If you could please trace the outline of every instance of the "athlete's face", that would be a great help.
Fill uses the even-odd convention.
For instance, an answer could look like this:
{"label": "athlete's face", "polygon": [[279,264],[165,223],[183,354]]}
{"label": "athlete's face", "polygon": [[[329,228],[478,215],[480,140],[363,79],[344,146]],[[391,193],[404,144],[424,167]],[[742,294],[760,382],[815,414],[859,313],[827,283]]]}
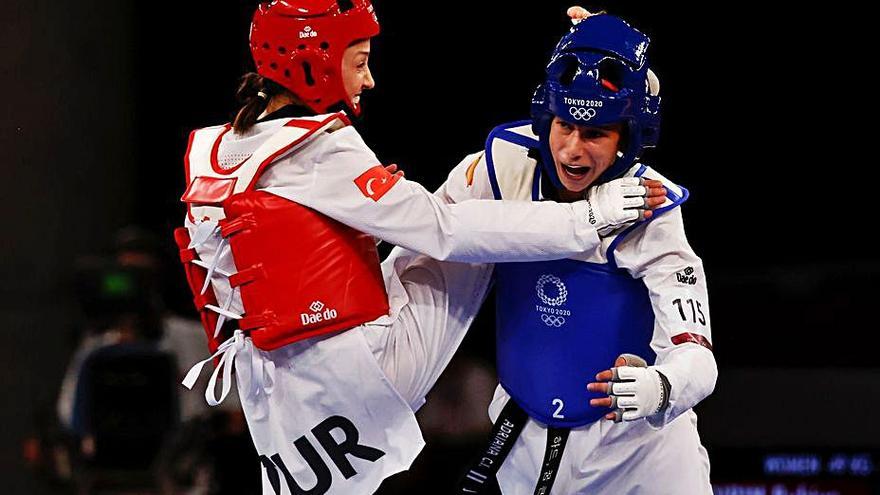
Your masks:
{"label": "athlete's face", "polygon": [[372,77],[368,64],[370,52],[370,40],[366,39],[355,43],[348,47],[343,54],[342,65],[342,75],[344,87],[347,95],[355,108],[359,105],[361,93],[365,90],[371,89],[375,86],[375,82]]}
{"label": "athlete's face", "polygon": [[559,179],[567,191],[573,193],[582,193],[614,162],[620,142],[623,125],[619,123],[607,126],[598,127],[575,125],[554,116],[549,136],[549,144]]}

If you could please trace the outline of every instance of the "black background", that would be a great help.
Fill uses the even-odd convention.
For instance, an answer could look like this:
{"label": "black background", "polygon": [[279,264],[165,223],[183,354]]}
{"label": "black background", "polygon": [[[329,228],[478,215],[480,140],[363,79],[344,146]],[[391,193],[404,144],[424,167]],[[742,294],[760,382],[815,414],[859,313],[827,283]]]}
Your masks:
{"label": "black background", "polygon": [[[692,193],[683,211],[690,241],[704,261],[709,281],[714,343],[721,372],[718,391],[704,404],[702,434],[708,447],[877,447],[877,359],[873,341],[880,263],[872,240],[878,188],[874,180],[873,121],[872,36],[858,20],[866,16],[842,3],[818,12],[783,4],[757,7],[723,2],[696,4],[624,1],[597,5],[624,17],[654,39],[649,55],[662,83],[663,121],[660,145],[645,160]],[[178,199],[183,189],[182,156],[190,129],[227,121],[235,110],[233,95],[238,76],[250,69],[246,34],[254,2],[62,2],[11,0],[2,4],[2,76],[0,87],[7,108],[0,135],[4,232],[0,246],[0,322],[6,342],[1,350],[4,431],[0,465],[13,493],[24,493],[17,443],[37,405],[52,401],[72,343],[65,339],[76,313],[69,298],[70,265],[75,256],[107,250],[113,231],[129,223],[142,224],[167,239],[184,214]],[[409,177],[435,189],[464,154],[479,150],[488,131],[501,122],[527,118],[529,99],[554,43],[567,28],[564,10],[570,2],[413,2],[376,0],[384,33],[374,41],[371,65],[378,87],[364,96],[365,119],[360,131],[383,162],[400,164]],[[478,354],[489,347],[492,315],[487,315],[465,344],[466,352]]]}

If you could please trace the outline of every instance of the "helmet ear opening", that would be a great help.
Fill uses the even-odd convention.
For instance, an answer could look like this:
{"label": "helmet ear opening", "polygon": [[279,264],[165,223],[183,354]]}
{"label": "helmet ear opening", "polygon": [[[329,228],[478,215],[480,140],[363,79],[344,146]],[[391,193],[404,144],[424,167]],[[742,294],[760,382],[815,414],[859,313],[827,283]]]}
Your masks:
{"label": "helmet ear opening", "polygon": [[338,0],[337,3],[339,7],[341,13],[343,13],[354,8],[354,4],[353,4],[352,0]]}
{"label": "helmet ear opening", "polygon": [[305,81],[308,86],[314,86],[315,82],[314,78],[312,74],[311,65],[309,62],[303,62],[302,65],[305,77]]}

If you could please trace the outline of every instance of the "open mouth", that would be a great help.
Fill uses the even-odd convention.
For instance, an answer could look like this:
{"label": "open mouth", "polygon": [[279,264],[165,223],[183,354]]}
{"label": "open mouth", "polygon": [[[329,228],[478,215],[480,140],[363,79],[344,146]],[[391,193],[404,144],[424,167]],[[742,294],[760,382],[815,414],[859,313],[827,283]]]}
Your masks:
{"label": "open mouth", "polygon": [[360,98],[360,94],[358,94],[354,96],[353,95],[352,100],[353,104],[357,105],[358,103],[359,105]]}
{"label": "open mouth", "polygon": [[569,177],[575,180],[581,179],[587,175],[590,171],[592,167],[586,166],[577,166],[573,165],[561,164],[561,167],[564,173]]}

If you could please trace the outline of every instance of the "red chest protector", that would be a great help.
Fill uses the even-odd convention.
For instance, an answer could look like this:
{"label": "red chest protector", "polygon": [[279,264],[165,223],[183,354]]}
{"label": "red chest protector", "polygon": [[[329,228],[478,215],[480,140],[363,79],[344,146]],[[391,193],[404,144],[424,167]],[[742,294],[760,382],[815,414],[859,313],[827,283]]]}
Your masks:
{"label": "red chest protector", "polygon": [[[377,250],[371,237],[297,203],[263,191],[255,190],[255,185],[263,171],[280,157],[294,153],[320,135],[348,125],[344,113],[326,116],[292,119],[278,130],[246,160],[233,169],[222,170],[217,163],[216,154],[222,136],[230,130],[228,126],[209,128],[193,132],[187,154],[187,190],[182,199],[188,206],[189,219],[195,223],[215,222],[220,235],[229,245],[237,272],[225,273],[200,260],[186,227],[177,228],[175,236],[190,287],[213,353],[227,336],[217,332],[225,318],[238,319],[238,328],[248,332],[257,348],[271,350],[307,338],[351,328],[388,314],[388,302],[381,274]],[[209,275],[215,283],[218,278],[227,278],[232,291],[239,291],[244,313],[236,314],[220,306],[210,284],[204,284]]]}

